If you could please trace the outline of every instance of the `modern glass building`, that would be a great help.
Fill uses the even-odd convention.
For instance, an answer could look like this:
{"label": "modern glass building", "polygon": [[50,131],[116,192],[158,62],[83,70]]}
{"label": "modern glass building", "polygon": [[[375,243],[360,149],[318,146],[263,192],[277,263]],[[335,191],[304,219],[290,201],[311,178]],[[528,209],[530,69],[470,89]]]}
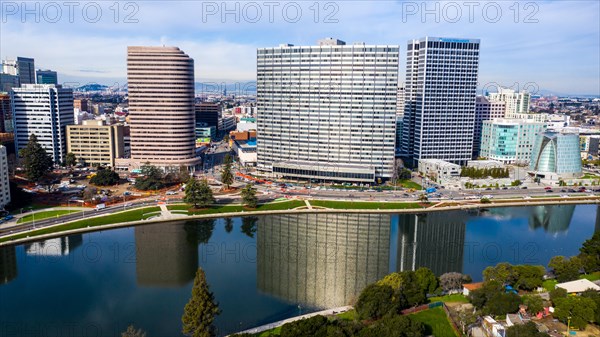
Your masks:
{"label": "modern glass building", "polygon": [[56,71],[48,70],[42,70],[38,69],[36,72],[36,83],[39,84],[58,84],[58,80],[57,73]]}
{"label": "modern glass building", "polygon": [[570,132],[547,131],[538,134],[533,148],[530,165],[531,173],[538,177],[547,179],[570,178],[582,176],[582,165],[579,147],[579,134]]}
{"label": "modern glass building", "polygon": [[405,93],[402,153],[407,159],[409,165],[416,166],[416,161],[423,159],[438,159],[463,165],[472,159],[474,131],[480,40],[430,37],[408,41]]}
{"label": "modern glass building", "polygon": [[507,164],[528,164],[530,160],[533,147],[538,133],[546,130],[546,124],[529,120],[496,118],[491,120],[483,121],[482,126],[480,156],[487,159],[494,160]]}
{"label": "modern glass building", "polygon": [[296,46],[287,44],[272,48],[262,48],[257,50],[257,93],[258,169],[278,177],[364,182],[373,182],[378,178],[391,178],[394,168],[399,45],[367,45],[360,43],[349,45],[340,40],[328,38],[319,41],[317,46]]}

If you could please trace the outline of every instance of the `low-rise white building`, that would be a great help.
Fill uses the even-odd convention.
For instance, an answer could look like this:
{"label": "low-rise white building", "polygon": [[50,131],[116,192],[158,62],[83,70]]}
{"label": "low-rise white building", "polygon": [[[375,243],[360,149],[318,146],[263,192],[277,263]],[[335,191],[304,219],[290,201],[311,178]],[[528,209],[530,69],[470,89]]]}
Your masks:
{"label": "low-rise white building", "polygon": [[233,141],[233,148],[237,155],[241,164],[244,166],[255,166],[257,162],[257,143],[255,138],[251,140],[237,140]]}
{"label": "low-rise white building", "polygon": [[501,162],[493,160],[472,160],[467,162],[467,166],[476,168],[480,169],[491,168],[503,168],[504,164]]}
{"label": "low-rise white building", "polygon": [[443,160],[435,159],[422,159],[418,161],[418,170],[419,172],[428,176],[432,176],[435,181],[440,182],[443,180],[460,177],[461,169],[460,165],[451,163]]}

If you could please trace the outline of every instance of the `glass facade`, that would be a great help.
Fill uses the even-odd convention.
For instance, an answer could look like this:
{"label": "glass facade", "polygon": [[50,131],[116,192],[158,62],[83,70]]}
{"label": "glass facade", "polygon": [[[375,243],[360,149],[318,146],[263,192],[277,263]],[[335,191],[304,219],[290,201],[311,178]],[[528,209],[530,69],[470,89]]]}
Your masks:
{"label": "glass facade", "polygon": [[529,163],[533,146],[534,145],[537,133],[544,131],[546,128],[546,124],[525,120],[501,119],[483,121],[481,136],[481,148],[480,155],[485,158],[499,161],[505,164],[520,163]]}
{"label": "glass facade", "polygon": [[576,175],[582,173],[582,167],[579,146],[579,135],[575,133],[561,133],[549,131],[537,135],[536,142],[533,149],[532,158],[530,165],[530,170],[543,173],[555,173],[561,175]]}

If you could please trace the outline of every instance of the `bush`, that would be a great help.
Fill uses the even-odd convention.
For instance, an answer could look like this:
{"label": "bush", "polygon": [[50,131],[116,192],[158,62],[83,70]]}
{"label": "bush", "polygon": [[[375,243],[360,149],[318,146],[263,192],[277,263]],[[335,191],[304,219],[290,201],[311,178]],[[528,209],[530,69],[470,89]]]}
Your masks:
{"label": "bush", "polygon": [[489,198],[481,198],[480,201],[480,203],[484,204],[488,204],[492,202],[491,201]]}
{"label": "bush", "polygon": [[394,292],[390,286],[385,285],[371,284],[366,287],[361,293],[355,307],[360,319],[379,319],[392,310],[394,306],[392,299]]}
{"label": "bush", "polygon": [[90,183],[99,186],[107,186],[114,185],[118,183],[120,179],[118,174],[115,171],[106,169],[99,169],[97,173],[90,179]]}

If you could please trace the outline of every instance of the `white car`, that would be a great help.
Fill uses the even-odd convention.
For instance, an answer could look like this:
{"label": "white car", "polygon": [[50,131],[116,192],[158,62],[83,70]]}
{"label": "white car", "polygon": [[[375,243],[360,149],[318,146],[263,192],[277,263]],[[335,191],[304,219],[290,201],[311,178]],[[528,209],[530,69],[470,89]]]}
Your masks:
{"label": "white car", "polygon": [[531,197],[529,196],[523,196],[523,199],[531,199]]}

